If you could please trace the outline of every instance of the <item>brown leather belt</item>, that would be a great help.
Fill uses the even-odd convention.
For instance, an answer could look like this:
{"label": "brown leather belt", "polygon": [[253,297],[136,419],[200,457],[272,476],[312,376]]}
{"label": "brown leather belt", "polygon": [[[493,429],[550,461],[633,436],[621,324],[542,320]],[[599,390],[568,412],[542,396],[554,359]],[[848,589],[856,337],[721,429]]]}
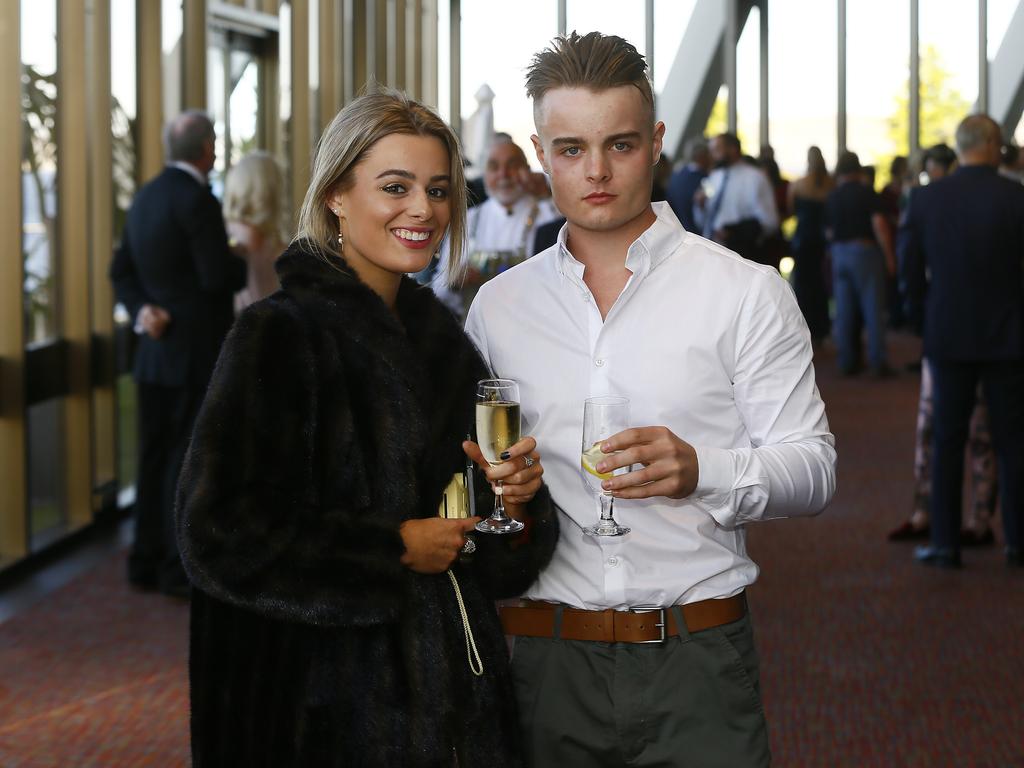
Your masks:
{"label": "brown leather belt", "polygon": [[[744,593],[732,597],[723,599],[711,599],[669,608],[636,609],[624,611],[610,609],[593,611],[567,607],[559,604],[527,600],[520,601],[520,606],[502,606],[499,611],[504,631],[508,635],[606,642],[656,643],[680,634],[676,619],[677,613],[681,613],[689,634],[737,621],[745,615],[746,605]],[[556,630],[559,612],[561,624]]]}

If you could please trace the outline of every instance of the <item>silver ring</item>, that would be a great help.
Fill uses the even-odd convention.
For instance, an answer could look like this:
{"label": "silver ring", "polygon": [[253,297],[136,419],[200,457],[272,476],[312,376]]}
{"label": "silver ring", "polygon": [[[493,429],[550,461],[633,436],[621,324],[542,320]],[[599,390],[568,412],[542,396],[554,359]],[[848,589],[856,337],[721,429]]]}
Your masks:
{"label": "silver ring", "polygon": [[470,538],[467,538],[465,543],[461,549],[461,553],[466,554],[473,554],[476,550],[476,545],[474,540]]}
{"label": "silver ring", "polygon": [[535,463],[534,459],[527,455],[523,457],[525,461],[525,466],[527,469],[533,467]]}

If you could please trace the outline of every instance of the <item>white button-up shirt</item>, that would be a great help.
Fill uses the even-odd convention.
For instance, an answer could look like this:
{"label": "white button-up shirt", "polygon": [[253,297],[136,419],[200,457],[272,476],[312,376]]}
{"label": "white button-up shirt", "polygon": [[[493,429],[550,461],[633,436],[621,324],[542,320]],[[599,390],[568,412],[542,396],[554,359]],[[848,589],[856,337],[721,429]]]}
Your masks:
{"label": "white button-up shirt", "polygon": [[[720,168],[713,170],[706,182],[709,194],[703,208],[694,206],[695,222],[706,232],[710,232],[749,218],[755,218],[760,222],[764,233],[769,234],[779,227],[779,217],[771,185],[765,174],[758,168],[750,165],[742,160],[727,168]],[[714,215],[714,220],[709,227],[705,221],[708,215]]]}
{"label": "white button-up shirt", "polygon": [[[467,211],[467,241],[464,253],[468,257],[470,251],[522,251],[525,257],[532,253],[534,237],[539,226],[559,217],[559,213],[550,200],[524,195],[509,209],[492,197]],[[449,286],[447,270],[449,257],[449,250],[446,241],[442,248],[441,256],[431,286],[437,296],[460,316],[464,313],[461,294]]]}
{"label": "white button-up shirt", "polygon": [[[744,523],[768,518],[815,514],[827,505],[835,490],[835,448],[815,382],[809,333],[790,289],[775,270],[752,262],[683,229],[667,204],[656,203],[657,220],[628,250],[625,266],[633,273],[604,320],[583,278],[585,267],[565,248],[565,227],[556,245],[485,284],[471,307],[466,328],[496,375],[519,381],[524,433],[536,437],[550,491],[561,512],[561,537],[552,560],[525,596],[590,609],[663,606],[734,595],[755,581],[759,569],[746,554]],[[698,488],[686,499],[615,500],[614,517],[633,532],[618,538],[589,537],[581,529],[597,521],[601,504],[582,478],[580,464],[584,399],[609,394],[628,396],[632,426],[664,426],[695,447],[699,466]]]}

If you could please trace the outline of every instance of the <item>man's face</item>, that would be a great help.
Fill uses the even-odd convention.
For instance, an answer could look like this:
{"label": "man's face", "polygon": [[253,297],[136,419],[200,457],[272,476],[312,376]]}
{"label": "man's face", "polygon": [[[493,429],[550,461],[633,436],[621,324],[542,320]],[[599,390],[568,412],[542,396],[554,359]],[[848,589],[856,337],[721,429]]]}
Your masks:
{"label": "man's face", "polygon": [[595,92],[581,88],[558,88],[548,91],[534,107],[538,134],[532,137],[539,161],[550,176],[554,203],[572,225],[591,231],[613,231],[627,225],[649,209],[654,166],[660,156],[665,127],[662,123],[652,126],[650,105],[646,103],[637,87],[626,85]]}
{"label": "man's face", "polygon": [[488,196],[495,198],[501,205],[510,206],[516,203],[523,195],[522,177],[528,170],[528,165],[521,149],[513,142],[502,142],[494,145],[489,153],[484,173],[484,183]]}
{"label": "man's face", "polygon": [[733,161],[733,155],[732,148],[721,136],[715,136],[710,143],[710,150],[712,159],[715,167],[724,167],[730,165]]}
{"label": "man's face", "polygon": [[929,158],[925,162],[924,170],[928,177],[929,181],[933,182],[946,176],[947,174],[947,170],[945,166],[938,162]]}

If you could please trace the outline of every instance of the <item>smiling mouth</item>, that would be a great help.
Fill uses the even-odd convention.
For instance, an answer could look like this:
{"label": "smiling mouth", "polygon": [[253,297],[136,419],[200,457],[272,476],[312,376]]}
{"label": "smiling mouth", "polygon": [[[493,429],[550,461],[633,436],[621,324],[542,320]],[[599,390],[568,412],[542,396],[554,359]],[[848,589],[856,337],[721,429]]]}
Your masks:
{"label": "smiling mouth", "polygon": [[392,230],[395,235],[400,239],[412,243],[421,243],[429,240],[433,231],[415,231],[401,228],[397,228]]}

